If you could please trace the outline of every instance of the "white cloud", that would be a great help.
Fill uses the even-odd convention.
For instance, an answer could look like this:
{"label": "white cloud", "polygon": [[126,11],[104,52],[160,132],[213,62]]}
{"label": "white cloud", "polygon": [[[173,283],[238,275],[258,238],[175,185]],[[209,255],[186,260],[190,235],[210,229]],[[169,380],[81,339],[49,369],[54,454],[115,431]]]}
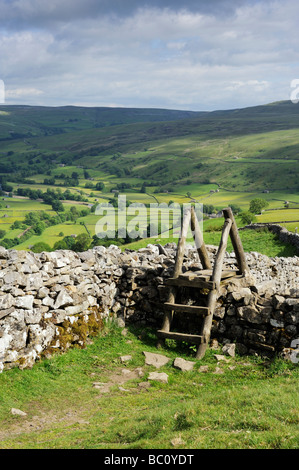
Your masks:
{"label": "white cloud", "polygon": [[6,91],[6,96],[9,100],[9,98],[17,99],[25,97],[26,98],[30,98],[41,95],[44,93],[43,91],[35,88],[14,88],[16,89],[11,89]]}
{"label": "white cloud", "polygon": [[[221,109],[255,105],[281,99],[289,99],[291,79],[299,77],[297,37],[297,21],[299,10],[296,0],[249,2],[238,2],[234,13],[221,14],[228,3],[219,1],[213,11],[206,1],[201,11],[194,11],[196,2],[183,2],[184,8],[179,9],[179,2],[174,2],[176,9],[169,8],[170,1],[162,3],[168,8],[151,7],[136,9],[137,1],[128,2],[130,15],[121,10],[113,15],[102,15],[101,11],[109,11],[108,2],[91,0],[82,1],[42,2],[35,0],[14,0],[10,3],[0,0],[5,7],[2,13],[7,25],[0,33],[0,78],[5,81],[7,93],[7,103],[58,105],[81,103],[93,105],[139,106],[163,107],[198,110]],[[31,93],[16,93],[16,90],[31,90]],[[111,1],[120,8],[124,2]]]}

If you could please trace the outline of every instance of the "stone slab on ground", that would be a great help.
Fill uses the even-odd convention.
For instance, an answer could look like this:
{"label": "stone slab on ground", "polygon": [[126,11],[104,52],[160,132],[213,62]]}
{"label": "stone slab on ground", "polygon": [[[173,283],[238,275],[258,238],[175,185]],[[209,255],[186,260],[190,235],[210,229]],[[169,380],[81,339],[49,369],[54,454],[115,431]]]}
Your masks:
{"label": "stone slab on ground", "polygon": [[162,355],[144,351],[143,353],[145,356],[145,363],[148,365],[152,365],[157,368],[159,368],[163,366],[169,362],[170,360],[171,359],[167,357]]}
{"label": "stone slab on ground", "polygon": [[168,375],[166,373],[160,372],[151,372],[148,377],[148,381],[149,380],[157,381],[163,383],[168,383]]}
{"label": "stone slab on ground", "polygon": [[195,364],[195,362],[189,361],[182,359],[184,358],[176,358],[173,363],[174,367],[178,368],[183,371],[188,371],[192,370]]}

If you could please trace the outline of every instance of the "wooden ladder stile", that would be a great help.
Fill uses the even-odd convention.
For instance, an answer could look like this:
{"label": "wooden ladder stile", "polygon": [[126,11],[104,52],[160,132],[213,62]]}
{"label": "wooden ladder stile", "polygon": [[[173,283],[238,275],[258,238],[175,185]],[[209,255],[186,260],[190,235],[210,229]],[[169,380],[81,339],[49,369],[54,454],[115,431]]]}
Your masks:
{"label": "wooden ladder stile", "polygon": [[[157,331],[158,340],[157,347],[161,346],[166,338],[189,342],[198,345],[196,356],[197,360],[203,358],[209,343],[213,318],[213,316],[219,295],[219,289],[221,284],[236,276],[244,276],[248,270],[245,255],[231,208],[223,209],[223,214],[225,219],[222,231],[220,243],[215,257],[213,269],[206,248],[196,215],[193,207],[187,210],[184,216],[180,238],[178,244],[173,274],[172,278],[169,279],[164,283],[169,286],[169,291],[168,298],[164,305],[164,313],[163,324],[160,330]],[[202,319],[200,334],[196,335],[193,334],[170,331],[174,313],[183,313],[195,315]],[[183,262],[186,240],[189,226],[190,224],[199,259],[201,262],[203,269],[199,271],[182,273]],[[208,289],[209,292],[206,306],[178,304],[176,300],[177,289],[181,287],[192,287],[196,289]],[[239,271],[223,269],[224,258],[226,251],[229,235],[235,251]]]}

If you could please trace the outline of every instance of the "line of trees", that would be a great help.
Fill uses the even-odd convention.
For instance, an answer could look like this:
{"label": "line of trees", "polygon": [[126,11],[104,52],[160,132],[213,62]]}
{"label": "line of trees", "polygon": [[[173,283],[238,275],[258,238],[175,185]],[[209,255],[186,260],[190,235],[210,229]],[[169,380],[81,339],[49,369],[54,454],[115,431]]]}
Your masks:
{"label": "line of trees", "polygon": [[36,189],[24,188],[17,188],[17,195],[27,197],[33,200],[41,199],[47,204],[51,205],[53,210],[57,212],[63,212],[64,208],[61,201],[66,200],[78,201],[83,202],[88,202],[88,199],[79,193],[73,193],[68,189],[63,192],[58,188],[58,189],[53,190],[49,188],[44,192],[39,189],[35,190]]}

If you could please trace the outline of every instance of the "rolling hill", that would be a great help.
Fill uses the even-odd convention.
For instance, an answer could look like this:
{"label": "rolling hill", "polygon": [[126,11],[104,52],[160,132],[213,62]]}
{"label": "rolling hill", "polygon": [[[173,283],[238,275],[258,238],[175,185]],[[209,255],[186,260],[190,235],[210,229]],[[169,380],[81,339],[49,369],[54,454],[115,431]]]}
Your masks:
{"label": "rolling hill", "polygon": [[15,106],[0,106],[0,140],[15,139],[19,136],[26,138],[41,136],[54,135],[69,132],[75,132],[87,129],[99,128],[138,122],[145,122],[168,121],[183,119],[188,119],[206,113],[199,113],[188,111],[182,111],[158,109],[119,108],[66,106],[60,107],[24,106]]}
{"label": "rolling hill", "polygon": [[[211,112],[196,112],[156,109],[90,108],[69,106],[52,108],[23,106],[0,106],[0,188],[2,196],[0,204],[0,246],[29,250],[38,243],[46,244],[52,249],[80,236],[90,244],[100,217],[92,211],[101,202],[117,203],[117,193],[126,194],[128,203],[136,202],[145,204],[179,202],[199,202],[206,205],[209,214],[229,205],[247,211],[252,198],[263,197],[269,204],[269,208],[259,217],[259,221],[281,222],[290,230],[295,231],[299,221],[299,176],[298,171],[299,149],[299,107],[290,102],[277,102],[262,106]],[[282,248],[263,236],[259,243],[255,234],[251,234],[244,246],[252,250],[252,242],[256,250],[278,254],[283,253]],[[222,220],[208,218],[204,221],[205,237],[214,245]]]}
{"label": "rolling hill", "polygon": [[155,109],[87,108],[69,106],[58,108],[19,106],[0,106],[0,174],[6,175],[7,180],[28,177],[53,171],[59,165],[72,165],[90,169],[120,178],[137,178],[151,186],[163,186],[168,190],[173,189],[173,185],[209,183],[215,183],[228,190],[285,190],[298,191],[299,107],[289,101],[242,109],[208,112],[195,112]]}

